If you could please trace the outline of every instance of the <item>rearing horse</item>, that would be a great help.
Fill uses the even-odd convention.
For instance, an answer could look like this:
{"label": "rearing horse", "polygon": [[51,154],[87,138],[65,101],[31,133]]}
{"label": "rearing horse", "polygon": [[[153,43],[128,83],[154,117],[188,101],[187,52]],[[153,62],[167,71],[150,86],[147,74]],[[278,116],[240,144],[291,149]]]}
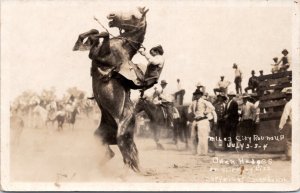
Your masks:
{"label": "rearing horse", "polygon": [[[138,8],[137,12],[128,14],[120,13],[111,13],[106,17],[110,20],[109,27],[117,27],[120,31],[120,35],[112,38],[108,32],[104,32],[100,33],[96,30],[91,30],[80,35],[73,49],[74,50],[83,50],[90,49],[89,57],[92,61],[91,74],[94,97],[101,111],[102,115],[100,124],[95,134],[100,136],[107,149],[106,155],[109,160],[115,155],[108,145],[117,144],[122,154],[124,163],[135,171],[139,171],[138,151],[133,138],[135,121],[133,104],[130,98],[130,86],[124,82],[127,78],[120,79],[119,70],[123,68],[131,69],[134,65],[131,60],[141,46],[146,32],[146,13],[149,11],[144,8]],[[99,38],[104,38],[101,44]],[[82,42],[87,38],[86,43]]]}

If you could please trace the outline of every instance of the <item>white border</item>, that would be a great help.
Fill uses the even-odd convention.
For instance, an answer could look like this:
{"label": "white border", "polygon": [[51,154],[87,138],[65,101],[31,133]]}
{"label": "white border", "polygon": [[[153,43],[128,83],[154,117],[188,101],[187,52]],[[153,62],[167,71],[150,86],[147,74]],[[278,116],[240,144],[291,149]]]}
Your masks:
{"label": "white border", "polygon": [[[183,4],[200,3],[204,6],[221,6],[225,7],[240,6],[255,6],[259,7],[270,6],[293,6],[294,10],[293,25],[293,48],[292,52],[293,64],[292,66],[293,70],[293,122],[294,127],[293,132],[293,139],[292,150],[293,154],[292,163],[292,183],[282,183],[278,184],[272,183],[126,183],[61,183],[61,187],[57,187],[52,183],[12,183],[9,179],[9,136],[9,119],[9,81],[10,77],[9,73],[9,64],[4,64],[1,62],[1,190],[18,191],[40,191],[44,190],[51,191],[69,191],[110,190],[139,190],[143,191],[152,190],[171,190],[180,191],[184,190],[195,191],[220,191],[225,190],[240,191],[244,190],[279,191],[291,191],[299,189],[300,185],[300,175],[299,152],[300,148],[299,137],[300,130],[294,126],[299,126],[300,105],[299,100],[300,82],[299,78],[300,76],[300,55],[299,47],[300,43],[299,34],[300,25],[299,8],[300,1],[245,1],[237,3],[237,1],[196,1],[190,0],[188,1],[172,1],[172,4],[178,5]],[[151,3],[171,3],[171,1],[164,1],[160,2],[156,1],[152,1]],[[118,3],[118,1],[112,1],[111,4]],[[3,56],[3,50],[1,50],[1,56]],[[82,1],[76,1],[78,3],[82,3]],[[76,3],[74,1],[69,3]]]}

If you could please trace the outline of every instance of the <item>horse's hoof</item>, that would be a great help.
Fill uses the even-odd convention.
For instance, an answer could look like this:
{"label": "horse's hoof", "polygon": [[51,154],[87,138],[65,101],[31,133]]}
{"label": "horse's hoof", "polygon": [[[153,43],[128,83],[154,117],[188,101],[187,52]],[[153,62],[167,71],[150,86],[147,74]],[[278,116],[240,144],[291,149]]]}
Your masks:
{"label": "horse's hoof", "polygon": [[159,142],[157,145],[157,149],[162,150],[164,150],[164,148]]}
{"label": "horse's hoof", "polygon": [[74,51],[78,51],[82,43],[83,42],[77,41],[74,46],[72,50]]}

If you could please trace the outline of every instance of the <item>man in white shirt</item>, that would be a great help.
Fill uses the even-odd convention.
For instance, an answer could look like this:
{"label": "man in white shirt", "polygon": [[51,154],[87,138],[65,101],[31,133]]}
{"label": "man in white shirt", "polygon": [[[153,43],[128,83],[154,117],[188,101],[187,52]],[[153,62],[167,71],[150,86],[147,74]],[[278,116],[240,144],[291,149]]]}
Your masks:
{"label": "man in white shirt", "polygon": [[242,73],[241,71],[235,63],[233,65],[233,69],[235,69],[234,74],[235,74],[235,78],[234,80],[236,87],[236,93],[239,94],[239,93],[242,94],[242,88],[241,84],[242,80]]}
{"label": "man in white shirt", "polygon": [[[207,155],[208,151],[208,138],[210,130],[209,122],[208,119],[207,114],[212,113],[214,117],[214,121],[215,125],[217,122],[217,118],[214,107],[211,103],[207,101],[202,98],[203,92],[199,91],[201,90],[196,90],[193,94],[195,99],[189,107],[188,112],[188,113],[193,115],[194,119],[192,125],[191,138],[193,139],[195,148],[194,153],[200,155],[200,156],[205,155]],[[196,143],[196,138],[198,135],[198,146]]]}
{"label": "man in white shirt", "polygon": [[247,95],[244,95],[243,98],[243,102],[241,110],[240,131],[240,135],[243,137],[253,137],[255,129],[254,124],[254,120],[256,116],[256,109],[253,103],[249,102],[249,98],[251,98]]}
{"label": "man in white shirt", "polygon": [[224,80],[224,76],[221,76],[221,80],[217,83],[217,86],[214,90],[215,95],[217,95],[217,92],[219,92],[219,94],[222,93],[226,95],[227,95],[228,87],[231,83],[228,81]]}
{"label": "man in white shirt", "polygon": [[182,89],[182,85],[181,84],[180,79],[177,79],[177,89],[175,93],[174,94],[175,99],[176,103],[176,105],[182,105],[183,103],[183,99],[185,92],[185,91],[186,90]]}
{"label": "man in white shirt", "polygon": [[153,100],[154,105],[155,104],[159,104],[165,108],[166,109],[167,117],[168,126],[173,127],[173,97],[170,93],[166,87],[168,83],[164,80],[162,80],[160,86],[161,84],[161,90],[159,92],[159,96]]}
{"label": "man in white shirt", "polygon": [[292,93],[291,89],[287,89],[286,94],[286,98],[288,101],[285,106],[281,117],[279,127],[279,131],[280,133],[284,133],[286,137],[286,141],[285,158],[283,159],[287,160],[290,160],[291,158],[291,146],[292,140],[291,136],[292,122]]}

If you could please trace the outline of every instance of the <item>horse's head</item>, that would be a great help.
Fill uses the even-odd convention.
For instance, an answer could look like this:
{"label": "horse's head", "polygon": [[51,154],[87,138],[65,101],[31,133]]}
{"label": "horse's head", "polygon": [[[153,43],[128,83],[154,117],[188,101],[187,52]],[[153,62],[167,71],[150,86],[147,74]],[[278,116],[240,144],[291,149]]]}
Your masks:
{"label": "horse's head", "polygon": [[124,13],[125,12],[111,13],[106,17],[110,20],[109,25],[109,27],[116,27],[120,29],[122,29],[126,32],[133,31],[137,29],[139,29],[145,26],[146,24],[146,13],[147,13],[149,9],[145,9],[145,7],[141,8],[142,7],[138,7],[136,11],[132,12]]}

